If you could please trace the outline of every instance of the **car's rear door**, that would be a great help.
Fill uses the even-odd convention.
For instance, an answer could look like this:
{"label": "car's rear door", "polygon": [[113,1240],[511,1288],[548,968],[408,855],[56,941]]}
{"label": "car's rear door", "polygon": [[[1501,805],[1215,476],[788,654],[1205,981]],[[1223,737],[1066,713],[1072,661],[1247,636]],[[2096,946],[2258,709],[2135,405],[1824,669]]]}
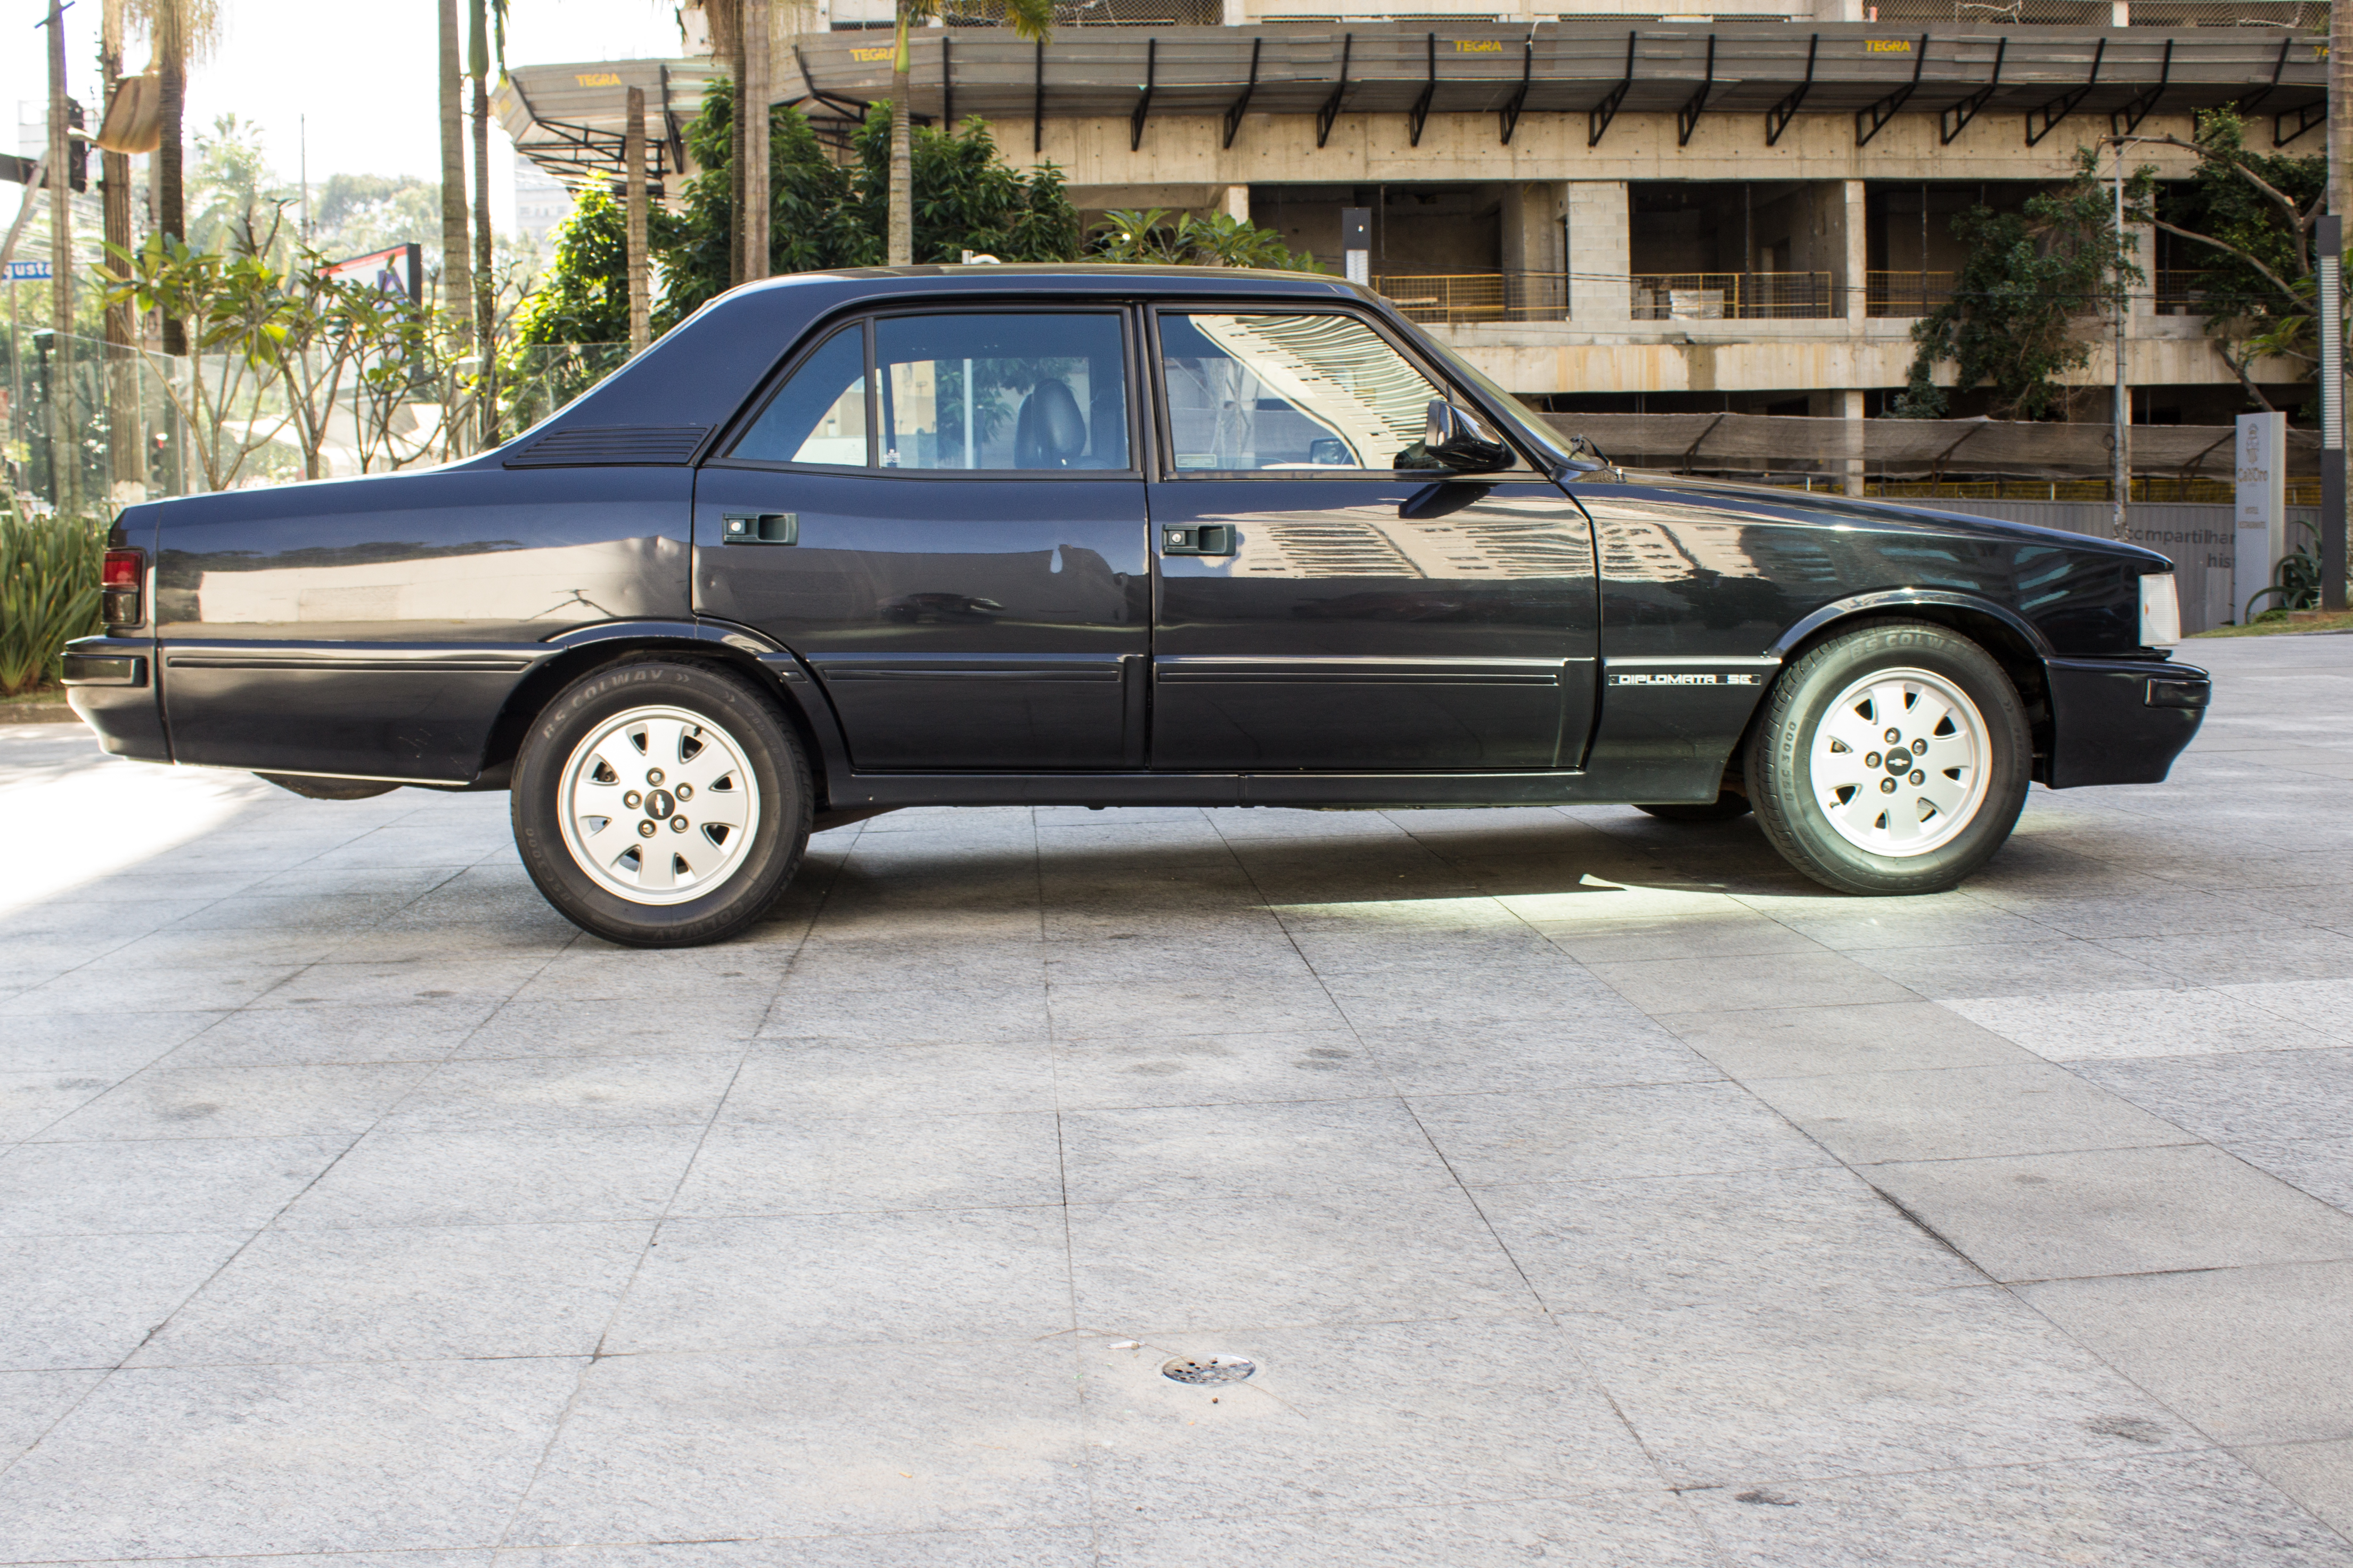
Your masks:
{"label": "car's rear door", "polygon": [[1449,394],[1362,314],[1334,309],[1188,307],[1169,303],[1154,311],[1154,368],[1165,443],[1150,489],[1157,577],[1151,761],[1156,770],[1544,771],[1577,765],[1592,721],[1599,602],[1590,526],[1578,508],[1542,473],[1526,467],[1470,479],[1413,469],[1428,402]]}
{"label": "car's rear door", "polygon": [[725,455],[700,470],[695,508],[697,612],[758,628],[804,657],[839,717],[854,764],[868,770],[1072,770],[1140,765],[1144,756],[1144,686],[1150,637],[1145,500],[1133,423],[1131,313],[1119,307],[889,311],[837,326],[802,357]]}

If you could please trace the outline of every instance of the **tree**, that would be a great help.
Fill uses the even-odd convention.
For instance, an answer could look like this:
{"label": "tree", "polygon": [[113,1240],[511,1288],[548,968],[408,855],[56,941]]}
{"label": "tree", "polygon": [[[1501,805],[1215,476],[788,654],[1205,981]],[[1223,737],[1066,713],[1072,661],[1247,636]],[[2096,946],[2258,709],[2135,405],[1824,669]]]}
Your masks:
{"label": "tree", "polygon": [[284,234],[284,208],[297,199],[296,192],[271,178],[262,132],[256,123],[227,112],[216,118],[211,132],[195,137],[195,168],[188,185],[197,206],[185,237],[194,247],[286,260],[290,254],[291,239]]}
{"label": "tree", "polygon": [[2252,365],[2260,357],[2284,358],[2317,368],[2312,233],[2327,195],[2327,158],[2257,154],[2244,148],[2244,121],[2228,109],[2200,113],[2191,142],[2168,136],[2162,142],[2197,153],[2200,168],[2184,188],[2166,193],[2151,217],[2156,227],[2198,246],[2203,259],[2200,304],[2208,333],[2254,405],[2268,411],[2274,406],[2252,376]]}
{"label": "tree", "polygon": [[417,242],[426,252],[428,268],[438,268],[441,244],[438,185],[415,177],[340,174],[331,176],[319,189],[311,208],[315,247],[332,258],[365,254],[404,243]]}
{"label": "tree", "polygon": [[[158,192],[157,231],[176,240],[186,237],[183,159],[186,71],[190,62],[204,58],[219,40],[222,17],[221,0],[132,0],[132,16],[149,30],[157,67],[159,102],[159,143],[156,151]],[[185,322],[167,312],[163,319],[164,351],[169,355],[187,353]]]}
{"label": "tree", "polygon": [[[1002,162],[984,121],[973,117],[954,132],[921,128],[911,138],[913,254],[924,262],[956,262],[967,249],[1008,261],[1069,261],[1080,253],[1080,225],[1059,171],[1050,165],[1025,174]],[[891,110],[877,104],[856,132],[855,163],[846,169],[828,156],[806,118],[791,105],[777,105],[769,112],[771,273],[880,264],[886,254],[890,203]],[[703,172],[686,186],[683,214],[654,213],[652,248],[662,263],[665,286],[652,325],[660,333],[730,286],[735,184],[729,163],[734,143],[733,94],[714,84],[685,136],[690,154]],[[568,264],[560,261],[550,268],[550,279]]]}
{"label": "tree", "polygon": [[[1957,392],[1989,387],[1996,417],[2037,420],[2064,416],[2066,395],[2057,377],[2090,363],[2094,342],[2084,329],[2086,319],[2113,309],[2119,292],[2142,280],[2142,270],[2118,241],[2111,195],[2096,175],[2096,153],[2085,149],[2073,180],[2029,198],[2020,213],[1999,213],[1980,205],[1956,216],[1951,229],[1968,249],[1950,300],[1913,326],[1912,337],[1918,346],[1906,390],[1890,408],[1897,417],[1940,418],[1947,408],[1947,394],[1931,380],[1936,363],[1953,362]],[[2145,208],[2154,186],[2154,171],[2143,167],[2126,182],[2127,218]]]}
{"label": "tree", "polygon": [[1310,254],[1292,252],[1282,245],[1279,235],[1224,213],[1179,218],[1166,208],[1115,210],[1105,214],[1093,229],[1090,258],[1099,261],[1263,268],[1318,272],[1323,269]]}
{"label": "tree", "polygon": [[[495,361],[490,351],[495,325],[492,237],[490,215],[489,108],[487,79],[490,67],[489,0],[470,0],[470,36],[467,68],[470,82],[474,186],[472,278],[474,336],[484,347],[484,374],[495,377]],[[497,402],[493,385],[480,401],[483,447],[497,445]],[[503,42],[504,0],[499,0],[501,58]]]}
{"label": "tree", "polygon": [[517,345],[546,345],[627,342],[628,324],[626,214],[604,189],[592,185],[580,192],[571,214],[555,232],[554,257],[536,287],[516,312],[512,339]]}
{"label": "tree", "polygon": [[911,81],[910,26],[938,18],[1009,23],[1018,37],[1042,41],[1050,35],[1053,20],[1053,0],[897,0],[889,138],[887,241],[885,254],[889,265],[907,265],[914,258],[916,244],[914,182],[910,111]]}
{"label": "tree", "polygon": [[442,190],[442,308],[448,312],[452,331],[464,340],[472,336],[470,322],[473,295],[470,260],[469,218],[466,205],[461,51],[457,0],[438,0],[439,35],[438,92]]}

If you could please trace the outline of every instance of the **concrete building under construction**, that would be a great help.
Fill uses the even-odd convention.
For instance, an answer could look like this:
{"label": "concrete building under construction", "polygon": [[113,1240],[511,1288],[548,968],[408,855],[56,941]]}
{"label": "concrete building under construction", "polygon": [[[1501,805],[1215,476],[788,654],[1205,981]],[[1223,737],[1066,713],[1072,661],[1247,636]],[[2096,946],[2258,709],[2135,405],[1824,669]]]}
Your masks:
{"label": "concrete building under construction", "polygon": [[[1057,164],[1082,212],[1151,206],[1245,216],[1338,271],[1342,210],[1371,209],[1371,282],[1504,384],[1560,412],[1873,416],[1906,384],[1915,321],[1947,295],[1961,258],[1951,218],[1972,205],[2015,208],[2116,137],[2191,137],[2196,110],[2236,104],[2256,149],[2319,152],[2325,105],[2325,7],[2283,0],[2073,0],[1821,2],[1819,15],[1791,15],[1791,0],[1721,0],[1715,15],[1514,12],[1413,0],[1414,10],[1337,10],[1324,0],[1082,0],[1041,45],[996,26],[933,26],[912,43],[913,112],[932,122],[982,116],[1009,161]],[[523,152],[573,179],[610,168],[624,86],[641,86],[668,120],[655,130],[657,176],[680,165],[682,130],[714,65],[702,58],[518,69],[501,109]],[[2224,425],[2249,403],[2199,314],[2198,257],[2169,236],[2136,236],[2147,279],[2133,300],[2126,347],[2136,424]],[[822,0],[798,33],[772,32],[771,91],[839,130],[892,89],[888,0]],[[2146,140],[2124,154],[2177,181],[2194,172],[2189,153]],[[2080,377],[2089,392],[2114,375],[2105,336]],[[2258,364],[2286,403],[2297,367]],[[2105,419],[2105,400],[2087,395],[2084,416]]]}

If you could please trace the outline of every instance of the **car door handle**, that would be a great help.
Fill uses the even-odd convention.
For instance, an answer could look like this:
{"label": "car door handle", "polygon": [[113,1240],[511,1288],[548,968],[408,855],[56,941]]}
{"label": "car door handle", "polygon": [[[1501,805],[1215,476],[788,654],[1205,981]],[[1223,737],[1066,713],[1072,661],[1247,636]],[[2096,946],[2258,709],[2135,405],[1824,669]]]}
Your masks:
{"label": "car door handle", "polygon": [[1160,530],[1163,555],[1229,556],[1236,552],[1235,528],[1229,524],[1199,524],[1196,525],[1165,526]]}
{"label": "car door handle", "polygon": [[797,513],[764,513],[760,514],[725,514],[723,522],[723,540],[725,543],[792,545],[797,542]]}

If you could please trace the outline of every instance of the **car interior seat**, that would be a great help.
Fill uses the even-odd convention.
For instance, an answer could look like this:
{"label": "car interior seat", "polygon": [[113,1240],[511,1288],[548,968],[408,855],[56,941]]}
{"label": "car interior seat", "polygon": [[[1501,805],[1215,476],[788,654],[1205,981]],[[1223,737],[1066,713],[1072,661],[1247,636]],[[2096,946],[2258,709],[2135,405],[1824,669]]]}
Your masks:
{"label": "car interior seat", "polygon": [[1024,402],[1016,419],[1015,466],[1020,469],[1080,468],[1088,446],[1088,425],[1070,387],[1059,378],[1040,379]]}

